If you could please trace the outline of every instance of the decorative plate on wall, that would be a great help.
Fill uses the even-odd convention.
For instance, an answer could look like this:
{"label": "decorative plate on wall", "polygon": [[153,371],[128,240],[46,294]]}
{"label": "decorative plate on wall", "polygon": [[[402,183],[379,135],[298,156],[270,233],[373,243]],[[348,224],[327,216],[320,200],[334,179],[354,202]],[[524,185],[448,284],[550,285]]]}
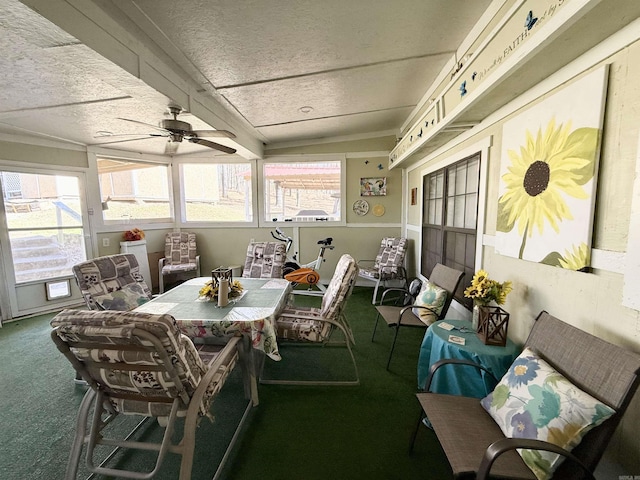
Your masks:
{"label": "decorative plate on wall", "polygon": [[372,212],[374,216],[380,217],[384,215],[385,211],[385,210],[384,206],[380,204],[376,204],[373,208]]}
{"label": "decorative plate on wall", "polygon": [[369,205],[367,201],[365,200],[360,199],[360,200],[355,201],[353,205],[353,210],[357,215],[362,216],[366,215],[368,213],[369,209]]}

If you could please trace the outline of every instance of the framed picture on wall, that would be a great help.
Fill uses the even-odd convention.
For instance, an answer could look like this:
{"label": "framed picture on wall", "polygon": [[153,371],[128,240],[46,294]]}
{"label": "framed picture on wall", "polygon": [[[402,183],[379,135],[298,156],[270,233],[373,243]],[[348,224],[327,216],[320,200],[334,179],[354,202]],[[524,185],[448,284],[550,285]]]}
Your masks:
{"label": "framed picture on wall", "polygon": [[495,251],[506,256],[576,271],[589,271],[591,258],[592,238],[600,144],[605,105],[608,68],[603,66],[563,88],[506,122],[503,127],[495,245]]}
{"label": "framed picture on wall", "polygon": [[370,177],[366,178],[360,178],[360,196],[382,196],[386,195],[386,177]]}

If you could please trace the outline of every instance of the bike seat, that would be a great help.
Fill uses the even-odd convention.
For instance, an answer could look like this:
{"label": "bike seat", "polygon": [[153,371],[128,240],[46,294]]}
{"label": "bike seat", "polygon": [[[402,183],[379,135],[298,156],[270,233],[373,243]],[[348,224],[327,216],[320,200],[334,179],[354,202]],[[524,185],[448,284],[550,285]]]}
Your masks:
{"label": "bike seat", "polygon": [[333,238],[331,237],[329,237],[318,241],[317,244],[327,245],[327,246],[332,244]]}

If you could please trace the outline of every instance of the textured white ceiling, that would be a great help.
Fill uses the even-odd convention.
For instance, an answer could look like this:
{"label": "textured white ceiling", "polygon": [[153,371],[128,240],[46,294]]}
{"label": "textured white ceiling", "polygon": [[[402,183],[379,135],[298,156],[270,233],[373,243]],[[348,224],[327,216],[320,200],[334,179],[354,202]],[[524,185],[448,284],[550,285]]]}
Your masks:
{"label": "textured white ceiling", "polygon": [[[33,135],[88,145],[103,144],[124,138],[96,138],[96,132],[129,133],[150,133],[146,127],[117,119],[127,118],[155,125],[167,115],[167,105],[181,101],[175,90],[191,88],[226,111],[249,136],[269,144],[380,132],[396,132],[492,0],[291,0],[272,2],[261,0],[158,0],[120,0],[116,2],[57,2],[71,12],[77,9],[100,28],[77,28],[69,19],[56,15],[46,0],[23,0],[49,18],[47,19],[16,0],[0,0],[0,69],[0,133]],[[131,71],[124,71],[101,45],[105,34],[118,40],[122,51],[152,52],[154,60],[170,65],[184,82],[148,85]],[[109,143],[109,147],[163,154],[166,142],[164,138],[150,138],[142,141]],[[209,119],[207,124],[193,115],[180,117],[198,129],[227,128]],[[210,149],[182,142],[178,154]],[[302,106],[312,106],[312,112],[301,113]],[[218,143],[236,145],[226,139]]]}

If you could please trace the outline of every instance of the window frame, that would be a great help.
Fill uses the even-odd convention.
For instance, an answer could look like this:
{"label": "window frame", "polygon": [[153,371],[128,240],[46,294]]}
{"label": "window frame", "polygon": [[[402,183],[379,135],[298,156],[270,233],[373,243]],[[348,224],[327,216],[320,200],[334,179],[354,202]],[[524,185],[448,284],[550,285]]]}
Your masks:
{"label": "window frame", "polygon": [[[258,198],[259,216],[259,226],[298,226],[311,227],[346,226],[346,198],[347,194],[346,185],[346,177],[347,173],[346,164],[346,155],[338,154],[328,154],[326,155],[299,155],[266,157],[266,158],[258,161],[258,176],[259,194]],[[301,220],[273,221],[268,220],[265,215],[266,209],[264,192],[266,191],[266,179],[264,174],[265,164],[289,163],[314,163],[330,162],[340,162],[340,204],[339,208],[340,216],[340,220],[306,221]]]}
{"label": "window frame", "polygon": [[[179,204],[174,206],[174,210],[178,219],[177,223],[183,227],[195,228],[202,227],[204,228],[213,226],[220,227],[258,227],[258,202],[255,201],[258,197],[257,180],[257,161],[237,158],[218,158],[214,159],[208,158],[201,158],[190,156],[175,158],[172,167],[172,175],[176,180],[175,185],[174,198],[179,198]],[[183,164],[242,164],[247,166],[251,171],[251,201],[252,219],[247,221],[232,221],[234,222],[210,220],[212,221],[188,221],[186,217],[186,193],[183,187],[183,172],[181,168]]]}
{"label": "window frame", "polygon": [[[89,149],[90,163],[89,175],[95,179],[95,188],[97,188],[98,194],[93,201],[92,210],[97,213],[94,217],[98,220],[97,224],[103,228],[98,228],[97,233],[110,232],[120,229],[126,230],[134,226],[138,228],[143,228],[152,227],[161,228],[172,227],[175,222],[175,200],[172,164],[171,159],[145,154],[134,157],[128,152],[115,152],[111,150],[95,149]],[[119,220],[109,219],[105,219],[102,213],[102,191],[100,187],[100,174],[98,170],[98,158],[120,160],[134,163],[145,164],[150,164],[156,166],[165,166],[167,170],[169,217],[147,218],[138,219],[132,218]]]}

